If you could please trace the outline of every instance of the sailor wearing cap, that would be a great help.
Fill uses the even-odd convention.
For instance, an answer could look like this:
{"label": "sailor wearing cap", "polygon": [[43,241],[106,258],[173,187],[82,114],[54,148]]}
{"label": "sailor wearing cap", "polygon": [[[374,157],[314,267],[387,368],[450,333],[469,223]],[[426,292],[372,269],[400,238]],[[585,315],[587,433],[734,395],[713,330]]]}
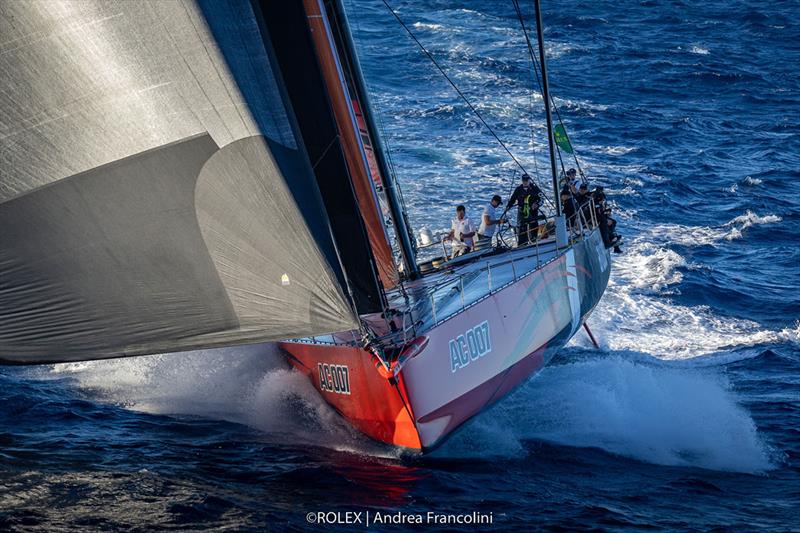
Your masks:
{"label": "sailor wearing cap", "polygon": [[501,197],[498,195],[494,195],[490,202],[486,204],[483,211],[477,235],[479,241],[489,240],[490,242],[496,231],[498,225],[506,222],[506,219],[497,215],[497,208],[503,204]]}
{"label": "sailor wearing cap", "polygon": [[522,182],[514,191],[508,203],[508,209],[516,204],[518,206],[517,221],[518,246],[526,245],[536,238],[538,227],[538,213],[541,197],[541,191],[538,186],[532,183],[528,174],[523,174],[521,178]]}
{"label": "sailor wearing cap", "polygon": [[569,189],[573,195],[577,193],[578,180],[577,177],[577,172],[575,168],[569,168],[562,176],[561,183],[562,189],[565,188]]}

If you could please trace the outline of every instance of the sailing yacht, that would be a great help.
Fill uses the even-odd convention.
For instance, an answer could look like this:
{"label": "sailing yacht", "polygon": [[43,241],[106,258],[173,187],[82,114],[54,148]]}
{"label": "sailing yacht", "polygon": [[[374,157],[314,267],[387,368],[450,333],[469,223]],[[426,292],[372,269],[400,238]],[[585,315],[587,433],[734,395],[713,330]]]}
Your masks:
{"label": "sailing yacht", "polygon": [[391,445],[428,452],[547,363],[585,322],[607,287],[611,264],[594,209],[566,221],[559,204],[554,140],[538,1],[537,28],[555,204],[548,228],[529,246],[494,245],[457,257],[418,261],[416,243],[375,121],[341,0],[113,2],[98,1],[51,4],[0,3],[0,55],[5,63],[0,82],[0,363],[41,364],[120,357],[277,341],[291,364],[308,376],[323,398],[360,432]]}

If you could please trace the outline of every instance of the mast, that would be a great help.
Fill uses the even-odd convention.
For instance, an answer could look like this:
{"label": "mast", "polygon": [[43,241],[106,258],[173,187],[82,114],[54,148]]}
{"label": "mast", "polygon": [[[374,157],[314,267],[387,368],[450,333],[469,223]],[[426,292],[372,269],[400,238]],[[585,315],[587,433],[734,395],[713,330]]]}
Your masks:
{"label": "mast", "polygon": [[540,0],[534,0],[537,34],[541,68],[542,80],[542,94],[545,104],[547,130],[548,134],[548,143],[552,177],[553,192],[555,201],[556,213],[557,218],[561,216],[561,205],[559,199],[559,194],[557,172],[555,149],[549,91],[547,72],[546,66]]}
{"label": "mast", "polygon": [[[265,1],[257,4],[262,13],[267,33],[272,42],[277,64],[300,131],[299,138],[307,151],[339,254],[348,280],[353,290],[355,306],[359,314],[382,312],[385,307],[384,288],[388,285],[381,282],[381,264],[393,267],[392,255],[383,228],[369,222],[380,222],[372,198],[371,184],[365,181],[360,162],[362,157],[351,126],[347,133],[341,130],[352,123],[340,84],[337,63],[331,57],[324,20],[320,17],[310,18],[304,7],[305,2],[275,2]],[[380,257],[387,257],[388,261],[380,262]],[[325,53],[324,62],[320,57],[320,52]]]}
{"label": "mast", "polygon": [[404,263],[404,270],[411,279],[418,277],[419,269],[417,265],[415,252],[411,239],[411,233],[394,179],[387,162],[385,149],[374,119],[373,109],[371,105],[345,11],[340,0],[333,0],[332,4],[335,10],[336,18],[344,22],[338,25],[343,37],[345,51],[352,66],[352,76],[356,91],[363,109],[363,113],[373,145],[375,157],[384,182],[384,190],[389,206]]}
{"label": "mast", "polygon": [[378,199],[373,186],[368,163],[346,86],[346,82],[323,5],[321,0],[304,0],[302,4],[306,13],[311,36],[334,119],[339,141],[345,160],[348,176],[356,197],[359,212],[363,219],[376,269],[383,289],[390,289],[398,283],[399,277],[392,251],[379,209]]}

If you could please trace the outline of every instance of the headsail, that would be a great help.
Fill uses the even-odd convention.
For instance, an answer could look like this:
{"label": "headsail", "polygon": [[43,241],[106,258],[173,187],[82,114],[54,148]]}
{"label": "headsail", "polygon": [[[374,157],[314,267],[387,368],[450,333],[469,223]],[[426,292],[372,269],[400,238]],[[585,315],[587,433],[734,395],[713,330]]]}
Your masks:
{"label": "headsail", "polygon": [[0,3],[0,220],[0,361],[8,363],[42,363],[142,354],[281,339],[356,328],[357,318],[341,284],[343,278],[324,208],[304,146],[298,136],[268,35],[249,1],[224,2],[38,2]]}

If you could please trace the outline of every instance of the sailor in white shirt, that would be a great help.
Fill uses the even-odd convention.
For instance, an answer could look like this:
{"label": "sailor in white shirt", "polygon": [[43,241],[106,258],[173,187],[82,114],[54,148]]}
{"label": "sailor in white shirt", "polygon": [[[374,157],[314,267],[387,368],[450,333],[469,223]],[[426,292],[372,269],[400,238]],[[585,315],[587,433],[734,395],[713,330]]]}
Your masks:
{"label": "sailor in white shirt", "polygon": [[483,240],[486,239],[491,240],[496,231],[499,224],[504,223],[506,219],[498,216],[497,208],[502,205],[502,200],[499,195],[495,195],[490,202],[484,208],[477,234],[479,240]]}
{"label": "sailor in white shirt", "polygon": [[456,207],[456,217],[452,220],[450,233],[444,238],[445,241],[450,240],[454,241],[455,250],[453,256],[459,256],[469,252],[474,248],[474,237],[476,233],[475,228],[471,221],[465,216],[465,208],[462,204]]}

